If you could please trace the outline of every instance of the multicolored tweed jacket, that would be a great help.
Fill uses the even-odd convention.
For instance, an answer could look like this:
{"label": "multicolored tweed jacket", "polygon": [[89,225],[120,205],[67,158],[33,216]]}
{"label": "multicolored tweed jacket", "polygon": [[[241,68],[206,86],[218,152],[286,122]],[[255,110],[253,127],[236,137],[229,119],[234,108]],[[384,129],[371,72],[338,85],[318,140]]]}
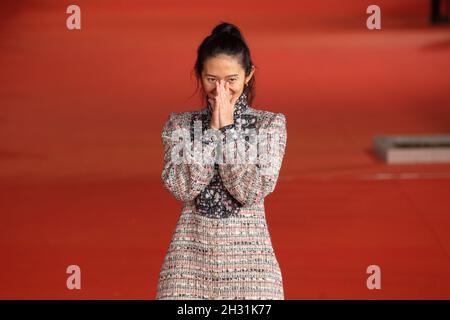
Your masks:
{"label": "multicolored tweed jacket", "polygon": [[[183,208],[176,226],[159,275],[157,299],[284,299],[281,271],[274,252],[265,216],[264,200],[267,195],[274,191],[285,152],[287,138],[285,114],[255,109],[247,104],[247,97],[244,92],[237,100],[234,110],[234,123],[218,130],[209,127],[211,113],[209,107],[190,112],[171,113],[163,128],[162,135],[164,147],[164,165],[161,176],[163,185],[179,200],[183,202]],[[241,158],[256,148],[259,159],[247,160]]]}

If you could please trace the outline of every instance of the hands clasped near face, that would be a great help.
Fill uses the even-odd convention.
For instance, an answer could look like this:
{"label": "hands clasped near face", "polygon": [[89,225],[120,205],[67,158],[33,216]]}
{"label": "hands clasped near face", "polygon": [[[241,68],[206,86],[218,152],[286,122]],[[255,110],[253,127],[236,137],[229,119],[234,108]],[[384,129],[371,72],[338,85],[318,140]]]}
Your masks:
{"label": "hands clasped near face", "polygon": [[223,80],[219,80],[221,81],[216,81],[216,96],[213,98],[208,97],[208,100],[211,106],[212,110],[212,116],[210,126],[215,129],[218,129],[227,125],[234,123],[234,106],[239,96],[233,98],[230,92],[229,83]]}

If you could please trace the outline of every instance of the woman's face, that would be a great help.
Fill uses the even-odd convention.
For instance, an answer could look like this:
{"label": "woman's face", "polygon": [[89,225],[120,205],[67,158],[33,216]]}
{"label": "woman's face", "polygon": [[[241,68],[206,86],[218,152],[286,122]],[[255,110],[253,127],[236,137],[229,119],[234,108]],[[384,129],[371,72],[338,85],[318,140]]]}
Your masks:
{"label": "woman's face", "polygon": [[229,84],[231,99],[239,97],[242,93],[244,89],[244,84],[251,80],[254,72],[254,66],[249,76],[245,77],[245,71],[236,58],[225,54],[222,54],[215,57],[208,58],[204,63],[204,67],[202,73],[202,85],[206,95],[211,98],[216,97],[216,81],[223,80],[227,81]]}

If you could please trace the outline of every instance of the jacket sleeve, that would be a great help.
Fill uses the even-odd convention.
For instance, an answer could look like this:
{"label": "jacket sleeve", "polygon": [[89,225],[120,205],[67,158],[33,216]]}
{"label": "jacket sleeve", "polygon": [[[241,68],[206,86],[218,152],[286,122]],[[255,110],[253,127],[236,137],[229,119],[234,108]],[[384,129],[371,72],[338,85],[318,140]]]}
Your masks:
{"label": "jacket sleeve", "polygon": [[[172,112],[165,124],[162,131],[162,139],[164,147],[164,164],[161,176],[163,184],[173,195],[178,200],[185,202],[193,200],[210,182],[214,174],[214,164],[209,164],[193,156],[193,153],[187,150],[192,150],[192,145],[189,129],[182,125],[177,113]],[[201,141],[205,148],[214,147],[209,141]],[[179,155],[182,150],[182,156]]]}
{"label": "jacket sleeve", "polygon": [[219,173],[225,186],[232,196],[242,204],[246,206],[258,203],[270,193],[274,191],[285,152],[287,137],[285,116],[281,113],[274,113],[267,125],[262,125],[258,137],[258,160],[252,163],[248,161],[243,163],[231,164],[227,162],[225,157],[225,163],[219,164]]}

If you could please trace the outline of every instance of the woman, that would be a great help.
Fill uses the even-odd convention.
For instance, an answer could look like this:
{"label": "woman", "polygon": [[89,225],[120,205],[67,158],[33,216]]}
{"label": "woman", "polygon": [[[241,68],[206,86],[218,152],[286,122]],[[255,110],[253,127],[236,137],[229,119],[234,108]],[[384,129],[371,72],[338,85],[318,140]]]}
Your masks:
{"label": "woman", "polygon": [[[164,166],[161,177],[164,186],[179,200],[183,202],[183,207],[160,272],[156,299],[284,299],[284,295],[281,271],[273,249],[265,217],[264,198],[275,188],[286,146],[286,120],[283,114],[255,109],[250,105],[254,97],[255,68],[252,62],[249,49],[239,29],[230,23],[221,23],[215,27],[210,35],[199,46],[195,69],[197,81],[201,83],[206,106],[199,111],[171,113],[162,131],[164,147]],[[244,157],[253,151],[253,156]],[[256,149],[258,160],[254,159]]]}

